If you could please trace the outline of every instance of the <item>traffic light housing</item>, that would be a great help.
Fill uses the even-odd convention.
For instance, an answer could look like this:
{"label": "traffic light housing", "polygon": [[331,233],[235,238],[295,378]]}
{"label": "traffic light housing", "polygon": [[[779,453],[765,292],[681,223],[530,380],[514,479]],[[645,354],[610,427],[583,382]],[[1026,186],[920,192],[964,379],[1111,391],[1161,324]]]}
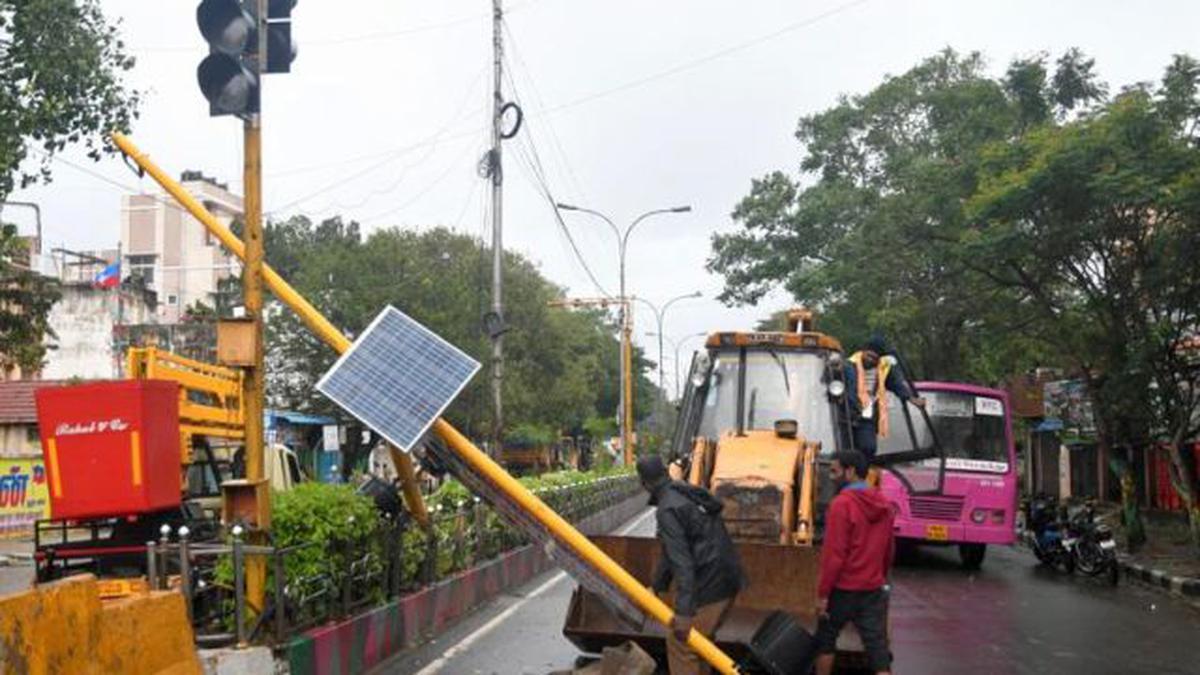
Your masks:
{"label": "traffic light housing", "polygon": [[[201,34],[210,45],[210,54],[198,65],[197,78],[201,91],[210,104],[210,116],[234,115],[245,116],[258,113],[260,109],[260,74],[288,72],[296,51],[291,39],[290,14],[297,0],[268,0],[266,22],[258,21],[259,0],[203,0],[197,8],[197,21]],[[266,63],[259,65],[259,23],[265,24],[267,40]]]}

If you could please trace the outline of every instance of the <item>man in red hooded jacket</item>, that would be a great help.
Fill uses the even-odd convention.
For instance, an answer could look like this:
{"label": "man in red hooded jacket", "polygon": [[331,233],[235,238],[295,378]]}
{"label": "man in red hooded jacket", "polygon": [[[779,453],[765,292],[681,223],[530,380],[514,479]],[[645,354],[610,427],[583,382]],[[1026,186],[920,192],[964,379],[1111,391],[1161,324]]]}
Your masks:
{"label": "man in red hooded jacket", "polygon": [[886,628],[888,586],[887,580],[893,557],[893,512],[890,502],[877,490],[866,485],[867,461],[863,454],[854,450],[836,452],[831,465],[831,477],[838,492],[827,509],[822,547],[818,598],[820,613],[816,636],[820,652],[817,662],[817,675],[827,675],[832,672],[837,636],[847,622],[853,623],[858,630],[874,673],[890,674],[891,658]]}

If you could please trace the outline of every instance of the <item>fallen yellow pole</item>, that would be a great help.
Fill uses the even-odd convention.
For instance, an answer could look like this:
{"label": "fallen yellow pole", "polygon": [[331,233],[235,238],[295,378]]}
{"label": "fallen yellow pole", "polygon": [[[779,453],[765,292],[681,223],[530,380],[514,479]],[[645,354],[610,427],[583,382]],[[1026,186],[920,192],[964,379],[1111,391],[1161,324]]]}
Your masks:
{"label": "fallen yellow pole", "polygon": [[[674,612],[659,598],[508,473],[445,420],[439,418],[431,428],[460,458],[491,482],[601,574],[618,588],[646,614],[669,629]],[[245,250],[242,242],[225,227],[182,187],[138,149],[127,136],[114,132],[111,137],[125,155],[134,161],[195,217],[234,254],[243,259]],[[279,300],[290,307],[312,331],[341,354],[353,344],[269,266],[264,264],[263,275],[265,282]],[[726,675],[738,673],[733,660],[701,633],[692,630],[686,643],[718,671]],[[398,453],[410,461],[408,453]]]}
{"label": "fallen yellow pole", "polygon": [[[113,133],[112,138],[119,148],[134,161],[215,236],[219,239],[226,248],[244,261],[246,252],[243,242],[224,226],[194,197],[137,149],[128,137],[119,133]],[[292,309],[310,329],[315,334],[327,342],[338,354],[346,351],[352,343],[268,265],[263,263],[262,274],[264,281],[278,299]],[[427,508],[417,486],[411,458],[407,453],[393,453],[393,458],[398,458],[397,471],[401,478],[403,491],[406,503],[415,520],[423,527],[429,528],[430,522]]]}

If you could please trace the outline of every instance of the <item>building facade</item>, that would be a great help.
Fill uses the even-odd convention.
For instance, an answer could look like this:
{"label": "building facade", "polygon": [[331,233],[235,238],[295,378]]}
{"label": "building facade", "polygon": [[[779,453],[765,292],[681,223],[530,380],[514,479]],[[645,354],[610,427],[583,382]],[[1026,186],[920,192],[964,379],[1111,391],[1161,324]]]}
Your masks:
{"label": "building facade", "polygon": [[159,307],[154,293],[127,284],[117,288],[95,288],[89,283],[64,283],[61,288],[62,296],[50,311],[49,322],[57,337],[46,341],[54,346],[48,351],[40,376],[45,379],[111,379],[122,377],[126,327],[154,323]]}
{"label": "building facade", "polygon": [[[163,323],[177,323],[188,307],[200,301],[210,307],[215,306],[219,283],[223,279],[240,273],[240,265],[200,223],[166,194],[143,194],[122,197],[121,231],[122,277],[139,277],[147,288],[158,294],[157,320]],[[205,206],[216,218],[227,226],[241,218],[243,211],[242,198],[228,191],[227,186],[198,172],[184,172],[180,183]]]}

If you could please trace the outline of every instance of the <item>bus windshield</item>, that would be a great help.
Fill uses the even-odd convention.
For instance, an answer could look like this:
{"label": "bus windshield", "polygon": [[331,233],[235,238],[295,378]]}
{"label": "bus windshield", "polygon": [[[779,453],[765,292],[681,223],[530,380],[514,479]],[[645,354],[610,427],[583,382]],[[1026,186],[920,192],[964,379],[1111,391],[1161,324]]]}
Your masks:
{"label": "bus windshield", "polygon": [[[797,420],[800,436],[809,442],[820,442],[825,449],[836,448],[834,433],[834,409],[826,392],[824,359],[820,352],[803,352],[772,348],[747,350],[744,399],[745,429],[773,430],[776,421],[784,419]],[[700,435],[716,438],[737,428],[737,409],[739,354],[735,349],[715,352],[699,428]]]}
{"label": "bus windshield", "polygon": [[[925,391],[921,395],[927,402],[926,410],[946,458],[946,470],[978,471],[1004,473],[1010,470],[1004,408],[1001,399],[961,392]],[[912,444],[905,424],[891,426],[889,435],[879,439],[879,455],[905,450]],[[923,424],[913,424],[919,448],[932,445],[929,429]],[[889,412],[893,419],[903,419],[898,397],[890,397]],[[909,411],[915,420],[920,417],[920,412],[910,404]]]}

